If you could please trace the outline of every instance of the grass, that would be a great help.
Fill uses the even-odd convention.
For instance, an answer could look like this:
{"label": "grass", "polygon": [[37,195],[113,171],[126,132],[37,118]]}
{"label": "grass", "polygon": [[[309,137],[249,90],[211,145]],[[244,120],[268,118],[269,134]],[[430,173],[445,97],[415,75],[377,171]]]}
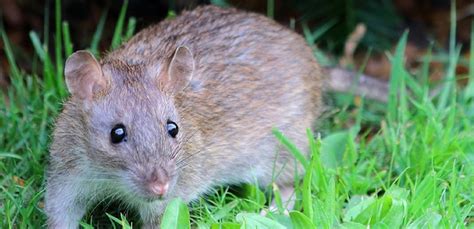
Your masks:
{"label": "grass", "polygon": [[[474,228],[474,101],[474,55],[468,61],[470,66],[468,87],[457,88],[455,70],[456,64],[459,60],[459,49],[451,38],[445,77],[440,94],[433,98],[429,96],[430,87],[427,83],[429,64],[432,59],[431,52],[427,53],[420,71],[412,76],[403,66],[407,32],[401,38],[394,53],[391,57],[392,65],[390,85],[390,97],[387,105],[373,103],[348,95],[331,95],[333,103],[330,114],[320,122],[321,132],[315,137],[309,132],[311,157],[306,159],[278,129],[274,131],[275,137],[294,154],[296,159],[306,167],[306,173],[300,175],[300,182],[295,182],[297,199],[295,209],[288,216],[283,213],[284,205],[279,198],[279,186],[268,187],[274,192],[265,192],[250,184],[239,188],[227,187],[218,187],[214,193],[187,206],[179,200],[174,200],[166,210],[162,225],[167,228],[175,227],[222,228],[369,228]],[[52,124],[67,94],[62,77],[62,61],[53,60],[47,47],[36,32],[31,32],[30,37],[42,66],[38,72],[28,73],[17,67],[15,57],[6,35],[2,29],[1,35],[10,67],[11,85],[7,93],[0,97],[0,222],[1,228],[35,228],[46,224],[43,208],[44,174]],[[60,20],[60,12],[56,10],[54,53],[57,57],[66,56],[72,51],[68,25]],[[112,49],[134,33],[135,19],[130,19],[125,27],[125,4],[115,30]],[[137,224],[130,217],[118,213],[105,216],[115,228],[129,228]],[[96,54],[106,16],[105,12],[91,43],[90,50]],[[263,217],[258,212],[267,207],[271,194],[276,200],[278,210]],[[81,225],[85,228],[93,228],[95,221],[89,215]],[[308,31],[307,36],[319,33]],[[472,39],[474,43],[474,26]]]}

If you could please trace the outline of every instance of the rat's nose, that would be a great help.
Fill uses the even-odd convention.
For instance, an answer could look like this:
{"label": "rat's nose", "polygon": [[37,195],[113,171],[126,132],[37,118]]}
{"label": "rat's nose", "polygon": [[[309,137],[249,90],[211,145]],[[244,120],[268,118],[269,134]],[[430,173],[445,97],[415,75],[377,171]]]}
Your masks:
{"label": "rat's nose", "polygon": [[164,183],[160,182],[153,182],[148,185],[148,187],[149,191],[153,194],[160,197],[164,196],[168,190],[169,186],[169,183],[167,182]]}

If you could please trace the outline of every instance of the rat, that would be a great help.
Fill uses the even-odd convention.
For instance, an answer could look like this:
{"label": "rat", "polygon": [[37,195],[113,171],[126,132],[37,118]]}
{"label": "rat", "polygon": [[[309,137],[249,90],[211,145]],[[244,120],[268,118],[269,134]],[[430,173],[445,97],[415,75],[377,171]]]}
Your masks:
{"label": "rat", "polygon": [[157,228],[167,203],[174,198],[179,198],[190,203],[217,186],[256,182],[264,188],[275,182],[287,199],[294,181],[295,174],[303,171],[291,154],[284,149],[272,133],[273,128],[280,130],[303,152],[308,152],[307,128],[313,128],[322,110],[321,96],[324,89],[324,71],[314,58],[312,50],[301,35],[260,14],[213,6],[202,6],[142,30],[120,47],[98,60],[88,51],[76,51],[66,60],[64,72],[66,85],[70,95],[55,123],[52,139],[46,183],[45,206],[48,228],[77,228],[81,219],[90,207],[106,198],[118,199],[129,207],[137,210],[145,228]]}

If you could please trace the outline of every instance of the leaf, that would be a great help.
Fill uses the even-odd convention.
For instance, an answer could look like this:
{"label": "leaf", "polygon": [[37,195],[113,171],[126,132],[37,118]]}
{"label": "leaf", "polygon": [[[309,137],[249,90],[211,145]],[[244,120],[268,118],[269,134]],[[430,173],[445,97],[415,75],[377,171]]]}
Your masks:
{"label": "leaf", "polygon": [[426,228],[438,228],[440,227],[440,223],[442,216],[439,214],[438,213],[429,211],[430,212],[427,212],[423,215],[407,226],[407,229]]}
{"label": "leaf", "polygon": [[340,225],[340,227],[342,229],[367,229],[367,226],[364,225],[359,223],[353,222],[346,222]]}
{"label": "leaf", "polygon": [[239,229],[241,227],[240,224],[228,222],[223,222],[225,223],[218,223],[212,224],[210,228],[213,229]]}
{"label": "leaf", "polygon": [[293,226],[293,228],[298,229],[304,229],[311,228],[315,228],[315,226],[308,217],[300,212],[296,211],[292,211],[291,213],[290,211],[290,215]]}
{"label": "leaf", "polygon": [[348,205],[347,205],[345,214],[344,215],[343,220],[344,222],[348,222],[352,221],[360,215],[361,215],[364,210],[368,208],[368,206],[369,206],[375,202],[375,198],[366,196],[353,196],[349,201]]}
{"label": "leaf", "polygon": [[396,187],[388,190],[385,195],[391,197],[391,206],[381,220],[381,224],[388,225],[392,228],[398,228],[402,225],[403,221],[408,215],[407,199],[409,194],[408,195],[408,190]]}
{"label": "leaf", "polygon": [[398,228],[402,225],[403,221],[403,220],[407,215],[407,206],[406,201],[402,200],[398,200],[394,198],[392,198],[391,207],[381,221],[382,225],[388,225],[392,228]]}
{"label": "leaf", "polygon": [[275,221],[276,221],[282,225],[286,228],[289,229],[293,229],[293,227],[291,219],[289,216],[282,214],[274,214],[270,212],[267,216]]}
{"label": "leaf", "polygon": [[357,222],[368,225],[371,225],[376,223],[380,221],[380,217],[381,218],[386,215],[392,205],[392,200],[391,196],[385,195],[382,198],[378,199],[361,212],[355,219],[354,221]]}
{"label": "leaf", "polygon": [[392,188],[386,192],[384,196],[378,198],[362,196],[356,196],[350,199],[343,220],[345,222],[355,222],[366,225],[371,225],[375,227],[384,227],[389,226],[392,228],[399,228],[403,222],[403,220],[407,215],[407,203],[406,198],[408,197],[408,193],[405,189],[397,188]]}
{"label": "leaf", "polygon": [[342,164],[342,161],[346,146],[347,140],[350,134],[346,131],[340,131],[342,132],[337,132],[330,135],[326,137],[322,140],[321,153],[321,159],[323,164],[326,168],[330,168],[334,169],[338,166]]}
{"label": "leaf", "polygon": [[166,209],[163,216],[161,224],[161,228],[178,228],[183,229],[190,228],[190,219],[188,207],[186,205],[183,201],[177,198],[171,201],[166,208]]}
{"label": "leaf", "polygon": [[241,223],[242,224],[241,229],[249,229],[262,228],[281,229],[285,229],[285,227],[279,223],[273,220],[260,215],[255,213],[239,213],[236,217],[237,222]]}

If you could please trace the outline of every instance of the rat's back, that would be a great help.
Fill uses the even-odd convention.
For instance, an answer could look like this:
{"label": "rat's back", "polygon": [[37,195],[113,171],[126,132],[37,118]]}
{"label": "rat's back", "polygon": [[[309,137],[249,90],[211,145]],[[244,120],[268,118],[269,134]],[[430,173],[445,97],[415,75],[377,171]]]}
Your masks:
{"label": "rat's back", "polygon": [[[272,128],[278,128],[295,142],[297,146],[303,149],[307,147],[306,129],[312,127],[321,109],[320,101],[322,74],[314,58],[311,50],[300,35],[261,15],[232,9],[222,9],[211,5],[184,13],[176,18],[168,20],[142,31],[120,49],[108,57],[120,56],[131,64],[144,64],[153,68],[158,75],[167,69],[169,58],[178,47],[185,46],[192,52],[195,63],[195,69],[192,80],[187,88],[175,97],[175,105],[183,120],[182,129],[192,134],[188,143],[189,148],[205,147],[205,153],[193,156],[193,162],[208,169],[201,175],[212,181],[240,182],[258,177],[264,186],[272,178],[271,174],[275,159],[277,167],[282,167],[292,156],[284,152],[277,156],[277,142],[272,133]],[[284,182],[291,182],[292,162],[281,175]],[[197,169],[192,173],[200,173]]]}

